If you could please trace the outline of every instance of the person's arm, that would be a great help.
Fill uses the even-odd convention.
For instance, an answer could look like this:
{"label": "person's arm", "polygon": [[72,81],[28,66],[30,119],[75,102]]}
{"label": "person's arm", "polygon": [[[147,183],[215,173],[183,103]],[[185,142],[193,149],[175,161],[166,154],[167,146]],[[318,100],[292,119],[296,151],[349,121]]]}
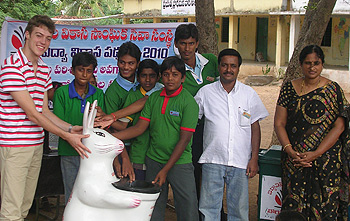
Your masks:
{"label": "person's arm", "polygon": [[121,140],[126,140],[131,139],[140,135],[144,133],[144,131],[148,128],[149,124],[149,121],[141,119],[139,119],[137,123],[133,126],[129,127],[124,130],[117,132],[111,134]]}
{"label": "person's arm", "polygon": [[252,149],[251,158],[248,164],[246,174],[247,176],[248,174],[249,178],[252,178],[257,174],[258,170],[258,155],[260,146],[261,138],[261,133],[259,121],[255,121],[251,126],[251,143]]}
{"label": "person's arm", "polygon": [[[130,127],[124,130],[117,132],[111,134],[121,140],[127,140],[138,136],[144,133],[144,131],[148,128],[149,124],[149,121],[141,119],[140,118],[136,124],[136,125]],[[129,157],[125,148],[121,154],[121,155],[123,162],[123,167],[127,167],[123,169],[122,176],[129,176],[131,182],[135,180],[135,175],[133,170],[131,164]],[[117,174],[120,174],[120,165],[117,164],[119,163],[114,162],[114,165],[117,171]],[[116,161],[117,159],[113,160]],[[119,172],[118,170],[119,167]]]}
{"label": "person's arm", "polygon": [[[69,127],[71,125],[61,120],[56,116],[48,109],[47,93],[46,91],[44,95],[44,99],[43,114],[39,113],[36,109],[34,102],[27,90],[20,91],[9,92],[13,98],[24,111],[26,114],[29,120],[42,127],[46,130],[59,136],[71,144],[75,148],[82,158],[87,156],[86,152],[92,153],[89,149],[82,144],[81,139],[89,137],[89,135],[85,135],[68,133]],[[72,127],[74,132],[80,129],[76,127]]]}
{"label": "person's arm", "polygon": [[[287,114],[287,109],[277,104],[276,108],[274,120],[274,129],[276,133],[278,139],[282,146],[284,150],[291,158],[296,159],[300,159],[300,156],[298,152],[294,151],[290,142],[287,132],[285,128],[286,127],[288,112]],[[304,167],[308,167],[312,165],[310,164],[305,164]]]}
{"label": "person's arm", "polygon": [[302,165],[306,163],[310,163],[311,164],[315,159],[319,157],[332,147],[337,141],[342,133],[345,129],[345,121],[343,117],[338,117],[334,124],[332,128],[329,132],[321,142],[317,149],[313,151],[309,151],[307,152],[301,153],[301,159],[295,160],[296,163]]}
{"label": "person's arm", "polygon": [[194,133],[189,131],[181,130],[179,140],[176,145],[168,161],[165,165],[159,172],[155,178],[152,182],[153,183],[158,183],[159,186],[162,186],[165,182],[167,175],[169,171],[175,164],[179,159],[183,153],[187,146],[191,140],[193,134]]}
{"label": "person's arm", "polygon": [[122,169],[122,176],[125,177],[129,176],[130,183],[131,181],[132,183],[135,179],[135,175],[134,170],[131,163],[129,156],[126,149],[125,148],[121,154],[120,154],[122,161],[123,164]]}
{"label": "person's arm", "polygon": [[[97,110],[96,114],[96,118],[105,116],[106,114],[105,113],[100,106],[96,106],[96,110]],[[90,112],[91,110],[92,103],[90,106]]]}
{"label": "person's arm", "polygon": [[128,106],[111,114],[98,118],[96,118],[94,127],[95,126],[99,126],[102,128],[108,127],[110,124],[113,128],[117,129],[118,127],[118,125],[114,123],[119,119],[138,112],[142,110],[148,98],[148,96],[143,96],[145,97],[141,98]]}

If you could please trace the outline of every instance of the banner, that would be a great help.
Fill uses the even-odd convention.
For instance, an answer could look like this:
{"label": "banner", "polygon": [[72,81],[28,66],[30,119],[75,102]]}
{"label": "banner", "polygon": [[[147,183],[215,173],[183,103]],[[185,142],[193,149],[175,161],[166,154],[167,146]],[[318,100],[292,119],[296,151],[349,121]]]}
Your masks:
{"label": "banner", "polygon": [[161,14],[164,15],[177,15],[181,14],[186,15],[195,15],[195,0],[162,0],[162,9]]}
{"label": "banner", "polygon": [[[125,42],[130,41],[136,44],[140,49],[142,53],[141,60],[148,58],[154,59],[160,64],[165,57],[175,55],[174,48],[174,44],[175,30],[179,23],[148,23],[144,24],[136,24],[105,26],[83,26],[63,25],[57,24],[55,32],[49,48],[42,56],[45,63],[50,67],[52,80],[68,84],[75,78],[71,73],[71,67],[72,57],[79,52],[85,51],[93,54],[97,59],[98,65],[94,73],[98,81],[98,87],[105,91],[115,78],[118,72],[117,61],[117,55],[120,45]],[[14,53],[24,45],[26,21],[20,21],[9,18],[5,19],[1,34],[1,63],[3,63],[4,59]]]}

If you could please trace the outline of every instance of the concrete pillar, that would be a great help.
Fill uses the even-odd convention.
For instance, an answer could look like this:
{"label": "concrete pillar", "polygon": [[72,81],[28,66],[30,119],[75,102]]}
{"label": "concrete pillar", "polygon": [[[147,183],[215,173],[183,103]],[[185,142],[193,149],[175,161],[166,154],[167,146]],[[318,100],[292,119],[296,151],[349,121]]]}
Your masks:
{"label": "concrete pillar", "polygon": [[122,23],[123,24],[130,24],[130,18],[123,18]]}
{"label": "concrete pillar", "polygon": [[286,59],[288,59],[288,55],[286,55],[286,53],[288,49],[288,45],[287,41],[288,37],[288,32],[287,27],[288,27],[287,23],[287,19],[285,15],[281,16],[282,31],[281,38],[281,65],[284,66],[286,62],[290,61]]}
{"label": "concrete pillar", "polygon": [[291,59],[293,52],[299,36],[300,30],[300,16],[298,15],[293,15],[291,16],[290,27],[289,46],[289,60]]}
{"label": "concrete pillar", "polygon": [[276,42],[275,64],[277,69],[280,68],[281,64],[282,52],[283,41],[282,38],[283,24],[283,20],[282,22],[283,17],[282,16],[278,16],[277,21]]}
{"label": "concrete pillar", "polygon": [[236,16],[231,16],[233,15],[229,16],[229,38],[228,47],[231,48],[238,49],[238,38],[237,40],[238,32],[238,17]]}

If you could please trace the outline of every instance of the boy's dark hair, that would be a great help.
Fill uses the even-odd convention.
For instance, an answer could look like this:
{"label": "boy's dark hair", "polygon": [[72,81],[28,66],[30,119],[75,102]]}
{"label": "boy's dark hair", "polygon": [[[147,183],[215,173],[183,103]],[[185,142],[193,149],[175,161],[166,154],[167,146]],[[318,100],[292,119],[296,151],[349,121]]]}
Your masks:
{"label": "boy's dark hair", "polygon": [[157,62],[151,59],[146,59],[142,61],[141,61],[138,68],[137,72],[137,76],[141,75],[140,74],[143,70],[143,69],[147,68],[151,68],[158,76],[159,74],[159,66]]}
{"label": "boy's dark hair", "polygon": [[118,60],[123,56],[125,55],[129,55],[137,60],[137,62],[139,62],[141,57],[141,52],[138,46],[135,44],[129,41],[122,44],[119,49],[117,56]]}
{"label": "boy's dark hair", "polygon": [[297,211],[287,210],[283,210],[276,216],[275,221],[307,221],[306,217],[301,213]]}
{"label": "boy's dark hair", "polygon": [[181,72],[182,78],[184,77],[186,73],[185,64],[181,59],[175,56],[171,56],[164,59],[160,67],[160,72],[162,73],[166,70],[168,70],[174,67],[180,72]]}
{"label": "boy's dark hair", "polygon": [[238,51],[234,49],[227,48],[227,49],[222,50],[219,54],[218,59],[218,63],[219,65],[223,56],[234,56],[238,57],[238,62],[240,67],[242,63],[242,58]]}
{"label": "boy's dark hair", "polygon": [[52,84],[54,90],[56,90],[63,85],[62,84],[61,82],[53,81]]}
{"label": "boy's dark hair", "polygon": [[75,67],[82,65],[84,67],[86,67],[92,64],[93,65],[93,69],[95,69],[97,65],[97,61],[95,57],[95,56],[88,52],[80,52],[73,56],[72,64],[72,68],[74,71]]}
{"label": "boy's dark hair", "polygon": [[196,26],[194,24],[190,23],[191,24],[182,24],[177,27],[175,33],[175,39],[174,39],[176,43],[181,39],[187,39],[191,37],[194,38],[198,43],[198,30]]}
{"label": "boy's dark hair", "polygon": [[301,52],[299,56],[299,60],[300,64],[302,64],[309,53],[310,54],[315,53],[317,54],[318,58],[320,58],[322,62],[323,65],[325,61],[325,58],[323,50],[317,45],[309,45],[305,47],[304,47]]}
{"label": "boy's dark hair", "polygon": [[51,19],[51,18],[45,15],[35,15],[29,20],[27,25],[25,31],[28,31],[30,35],[35,27],[45,26],[48,28],[49,32],[53,34],[55,31],[55,24]]}

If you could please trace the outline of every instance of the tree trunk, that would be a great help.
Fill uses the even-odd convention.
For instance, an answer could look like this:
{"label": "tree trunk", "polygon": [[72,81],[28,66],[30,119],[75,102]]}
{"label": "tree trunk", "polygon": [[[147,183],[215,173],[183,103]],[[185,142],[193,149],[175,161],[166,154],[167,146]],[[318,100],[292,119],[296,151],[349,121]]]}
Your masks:
{"label": "tree trunk", "polygon": [[218,55],[217,37],[215,26],[215,17],[214,0],[199,0],[201,1],[196,1],[196,24],[198,29],[199,35],[199,44],[198,49],[199,53],[212,53],[216,55]]}
{"label": "tree trunk", "polygon": [[[283,83],[287,82],[302,76],[300,63],[299,62],[299,56],[302,49],[306,46],[312,44],[320,45],[324,34],[331,16],[336,0],[309,0],[309,1],[305,15],[305,17],[299,36],[297,43],[293,52],[293,54],[286,71],[286,74]],[[270,145],[280,145],[276,134],[274,131]]]}
{"label": "tree trunk", "polygon": [[290,81],[301,76],[301,69],[299,61],[299,56],[302,49],[306,46],[312,44],[320,45],[324,34],[331,16],[336,0],[309,0],[309,1],[305,15],[305,17],[300,33],[299,37],[289,64],[287,68],[285,78],[283,83]]}

